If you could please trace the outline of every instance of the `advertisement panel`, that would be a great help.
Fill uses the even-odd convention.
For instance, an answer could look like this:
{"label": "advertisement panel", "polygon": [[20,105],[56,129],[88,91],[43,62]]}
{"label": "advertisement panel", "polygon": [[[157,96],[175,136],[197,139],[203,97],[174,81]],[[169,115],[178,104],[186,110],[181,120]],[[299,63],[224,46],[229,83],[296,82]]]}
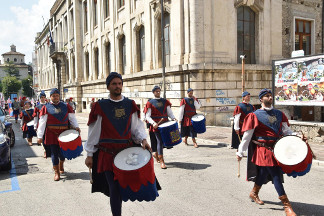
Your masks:
{"label": "advertisement panel", "polygon": [[311,56],[288,59],[283,60],[273,61],[274,85],[275,105],[319,106],[324,106],[324,60],[324,55],[317,55],[315,56]]}

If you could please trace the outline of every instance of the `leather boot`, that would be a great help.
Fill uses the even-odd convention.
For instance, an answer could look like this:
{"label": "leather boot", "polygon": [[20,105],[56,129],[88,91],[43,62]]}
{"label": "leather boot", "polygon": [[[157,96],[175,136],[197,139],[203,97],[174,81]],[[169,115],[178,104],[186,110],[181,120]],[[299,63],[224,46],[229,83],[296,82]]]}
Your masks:
{"label": "leather boot", "polygon": [[60,166],[56,165],[54,167],[53,165],[54,172],[55,170],[54,181],[59,181],[60,180],[60,176],[59,167]]}
{"label": "leather boot", "polygon": [[157,152],[156,151],[153,155],[153,156],[156,160],[157,163],[160,163],[159,157]]}
{"label": "leather boot", "polygon": [[286,216],[296,216],[295,212],[294,212],[288,199],[287,195],[283,195],[279,197],[279,198],[283,204],[284,205],[284,209],[286,214]]}
{"label": "leather boot", "polygon": [[59,164],[59,170],[60,174],[63,174],[64,172],[64,165],[63,167],[64,161],[61,161],[60,159]]}
{"label": "leather boot", "polygon": [[164,160],[163,155],[158,155],[159,161],[160,161],[160,165],[162,169],[166,169],[167,168],[164,162]]}
{"label": "leather boot", "polygon": [[249,197],[250,197],[252,202],[254,201],[256,203],[260,205],[264,205],[264,202],[260,200],[258,194],[261,187],[262,186],[259,186],[255,184],[254,185],[254,186],[251,192],[250,193]]}

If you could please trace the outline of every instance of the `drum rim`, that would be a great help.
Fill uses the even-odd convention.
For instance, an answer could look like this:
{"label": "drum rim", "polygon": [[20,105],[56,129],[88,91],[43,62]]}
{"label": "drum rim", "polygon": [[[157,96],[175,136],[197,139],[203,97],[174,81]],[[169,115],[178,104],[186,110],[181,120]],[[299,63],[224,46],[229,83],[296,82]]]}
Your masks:
{"label": "drum rim", "polygon": [[[80,134],[77,130],[73,129],[70,129],[63,131],[58,137],[57,139],[61,142],[65,143],[70,142],[77,140],[80,136]],[[74,139],[69,141],[64,141],[60,140],[60,135],[66,131],[68,131],[69,130],[73,130],[78,132],[78,136]]]}
{"label": "drum rim", "polygon": [[[34,126],[34,120],[32,120],[28,122],[25,124],[28,126]],[[33,122],[33,124],[30,123]],[[31,125],[28,125],[29,124]]]}
{"label": "drum rim", "polygon": [[[307,143],[302,140],[303,139],[296,135],[284,135],[284,136],[277,140],[275,143],[273,151],[274,156],[279,163],[284,164],[282,165],[293,166],[299,164],[304,161],[308,154],[308,150],[309,152],[307,145]],[[275,153],[275,147],[276,145],[279,141],[280,140],[285,137],[290,137],[290,136],[299,138],[301,140],[306,144],[307,150],[307,151],[304,158],[298,163],[292,165],[286,164],[283,163],[278,160]]]}
{"label": "drum rim", "polygon": [[[203,120],[206,120],[206,118],[204,114],[196,114],[192,116],[191,119],[191,120],[195,122],[199,122]],[[198,121],[193,120],[193,118],[196,116],[203,116],[204,118]]]}
{"label": "drum rim", "polygon": [[[147,165],[150,161],[151,159],[152,161],[152,153],[148,150],[138,146],[132,146],[125,148],[116,154],[113,160],[113,166],[118,169],[122,171],[136,171],[142,168]],[[131,148],[139,148],[145,151],[145,150],[149,152],[150,156],[150,158],[147,162],[147,163],[144,164],[140,167],[136,169],[129,170],[125,170],[120,168],[116,166],[115,161],[117,157],[118,154],[124,150],[128,149]]]}
{"label": "drum rim", "polygon": [[162,125],[170,122],[172,122],[174,123],[167,126],[171,126],[177,124],[177,121],[170,120],[172,121],[168,121],[163,123],[158,126],[160,128],[167,128],[165,127],[161,127]]}

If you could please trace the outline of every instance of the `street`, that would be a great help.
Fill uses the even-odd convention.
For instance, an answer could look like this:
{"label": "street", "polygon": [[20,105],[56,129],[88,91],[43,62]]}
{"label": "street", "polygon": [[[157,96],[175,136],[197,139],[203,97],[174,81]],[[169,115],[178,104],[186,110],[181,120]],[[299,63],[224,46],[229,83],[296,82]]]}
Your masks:
{"label": "street", "polygon": [[[123,202],[122,216],[166,216],[233,215],[263,215],[280,216],[285,215],[284,211],[273,185],[269,183],[261,188],[259,196],[266,204],[261,206],[249,201],[248,196],[253,186],[253,183],[245,181],[246,157],[240,163],[241,177],[237,178],[238,164],[235,155],[235,149],[209,144],[200,144],[199,148],[195,149],[188,138],[190,146],[186,146],[182,143],[169,150],[165,150],[164,156],[168,168],[163,171],[155,161],[155,172],[162,188],[157,199],[153,202]],[[22,135],[18,124],[13,123],[16,136],[16,144],[12,151],[12,157],[15,167],[11,172],[0,172],[0,215],[20,216],[29,215],[111,215],[109,203],[109,198],[99,193],[91,194],[88,169],[84,164],[86,153],[75,159],[65,162],[65,174],[61,175],[62,179],[58,182],[53,181],[54,174],[50,157],[44,160],[42,148],[36,144],[36,138],[33,139],[33,147],[28,146],[26,141],[22,139]],[[294,210],[297,215],[318,216],[324,215],[324,166],[313,166],[310,172],[302,177],[294,178],[285,176],[285,190]],[[77,116],[81,131],[82,142],[87,139],[87,118],[83,116]]]}

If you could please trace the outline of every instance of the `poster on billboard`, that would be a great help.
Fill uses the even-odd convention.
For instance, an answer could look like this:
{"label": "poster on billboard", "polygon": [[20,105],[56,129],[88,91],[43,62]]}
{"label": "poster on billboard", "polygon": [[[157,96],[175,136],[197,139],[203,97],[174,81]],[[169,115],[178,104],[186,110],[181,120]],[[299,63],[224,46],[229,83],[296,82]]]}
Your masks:
{"label": "poster on billboard", "polygon": [[275,105],[289,105],[312,106],[324,106],[324,55],[317,55],[315,56],[311,56],[289,59],[274,61],[273,65],[274,79],[274,85]]}

